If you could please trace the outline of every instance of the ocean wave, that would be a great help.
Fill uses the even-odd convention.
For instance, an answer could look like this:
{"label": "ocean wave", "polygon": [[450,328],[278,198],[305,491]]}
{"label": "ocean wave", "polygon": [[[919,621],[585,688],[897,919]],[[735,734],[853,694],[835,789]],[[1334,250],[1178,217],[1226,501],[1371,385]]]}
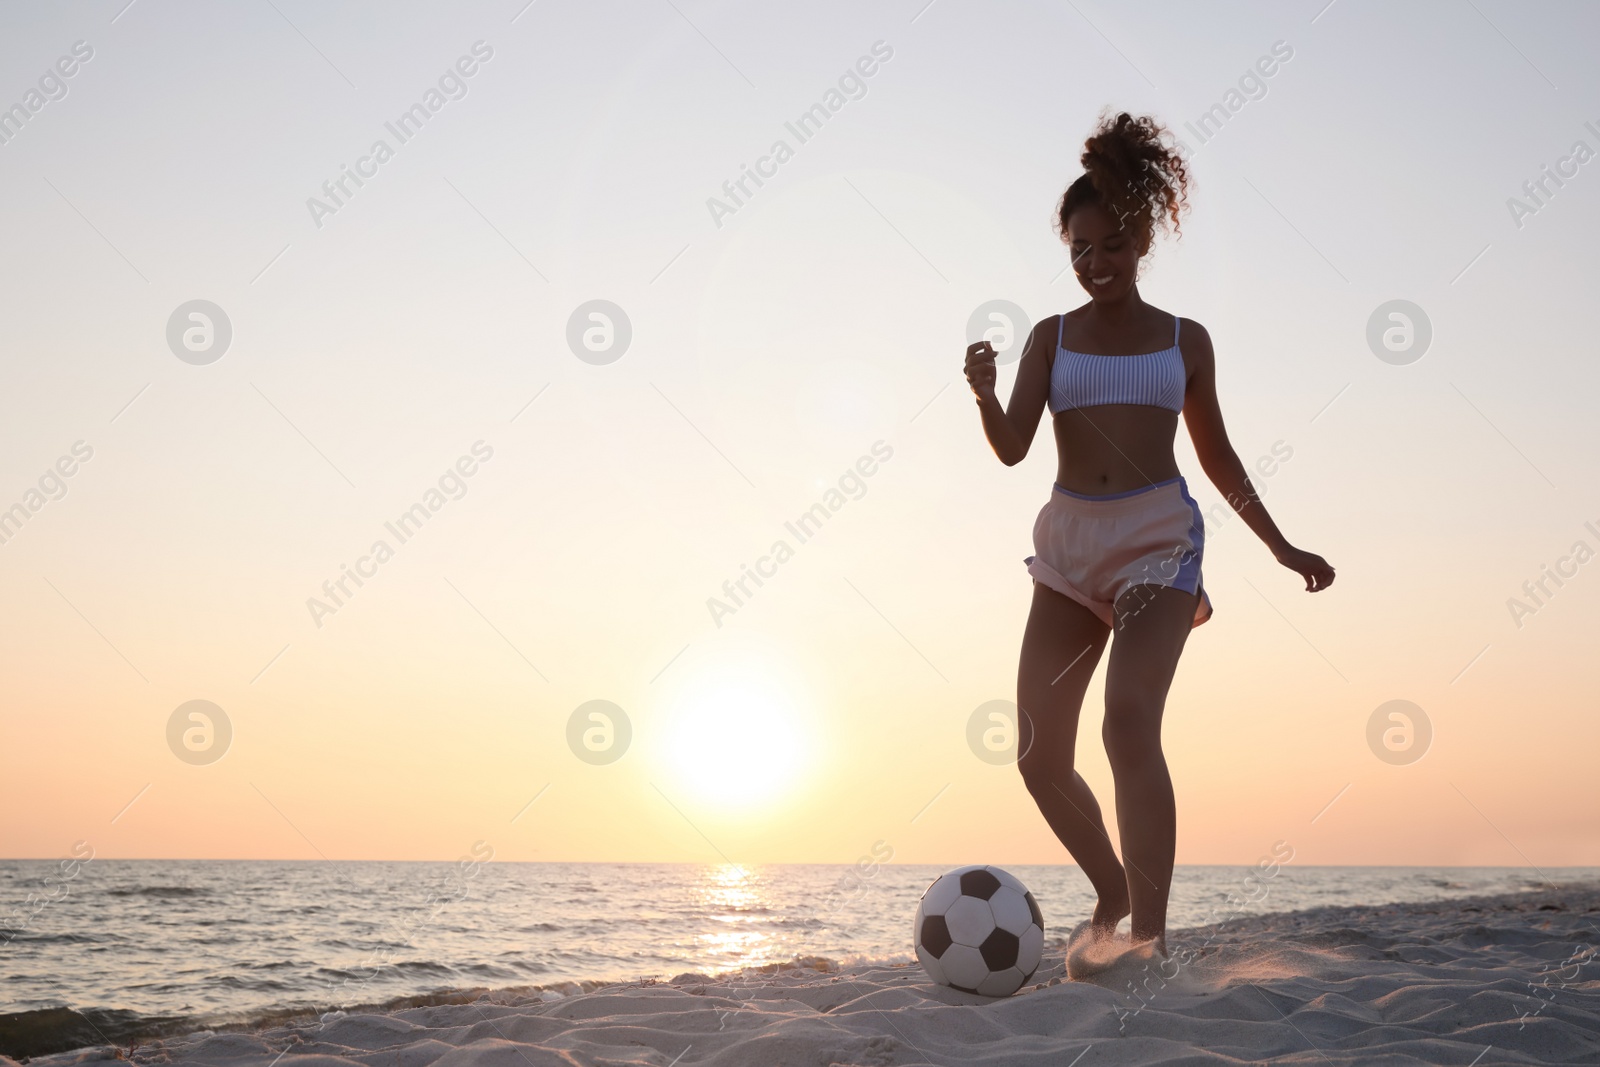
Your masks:
{"label": "ocean wave", "polygon": [[9,940],[14,943],[26,942],[35,945],[66,944],[91,944],[106,940],[123,940],[115,935],[93,935],[73,932],[53,933],[37,933],[24,929],[14,934]]}
{"label": "ocean wave", "polygon": [[153,885],[134,887],[113,887],[105,891],[107,895],[116,897],[141,896],[170,899],[179,899],[206,896],[210,895],[210,890],[198,887]]}
{"label": "ocean wave", "polygon": [[[259,993],[292,993],[298,990],[298,984],[270,978],[256,978],[245,975],[225,974],[210,979],[216,984],[225,988],[244,990]],[[183,990],[182,984],[171,987],[173,993]]]}
{"label": "ocean wave", "polygon": [[442,962],[423,960],[400,960],[396,961],[374,961],[369,964],[358,965],[352,969],[337,967],[318,967],[315,973],[331,978],[345,981],[366,982],[378,974],[409,975],[427,977],[450,977],[458,973],[457,968]]}
{"label": "ocean wave", "polygon": [[381,950],[404,950],[410,948],[409,942],[375,938],[369,939],[337,938],[329,938],[318,942],[325,947],[352,950],[362,952],[375,952]]}

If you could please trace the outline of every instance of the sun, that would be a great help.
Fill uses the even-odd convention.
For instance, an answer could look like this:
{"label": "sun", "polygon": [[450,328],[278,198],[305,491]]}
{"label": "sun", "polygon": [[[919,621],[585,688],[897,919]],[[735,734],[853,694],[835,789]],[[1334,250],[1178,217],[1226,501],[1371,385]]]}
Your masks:
{"label": "sun", "polygon": [[766,807],[792,789],[810,758],[809,739],[795,699],[776,679],[751,670],[707,679],[682,691],[664,716],[665,736],[661,754],[677,790],[688,796],[736,812]]}

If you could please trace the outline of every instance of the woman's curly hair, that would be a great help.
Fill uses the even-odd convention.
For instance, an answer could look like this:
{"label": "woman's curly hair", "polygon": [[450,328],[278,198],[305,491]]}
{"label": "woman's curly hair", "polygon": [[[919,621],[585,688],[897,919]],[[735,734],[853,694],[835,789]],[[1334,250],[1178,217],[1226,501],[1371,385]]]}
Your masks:
{"label": "woman's curly hair", "polygon": [[1154,236],[1156,230],[1168,230],[1181,235],[1180,212],[1188,209],[1187,189],[1190,179],[1187,165],[1165,129],[1151,116],[1134,116],[1125,111],[1112,116],[1108,110],[1102,114],[1093,133],[1088,137],[1080,160],[1086,172],[1068,187],[1061,199],[1058,216],[1059,234],[1065,240],[1069,216],[1082,205],[1101,203],[1122,226],[1131,223],[1136,232]]}

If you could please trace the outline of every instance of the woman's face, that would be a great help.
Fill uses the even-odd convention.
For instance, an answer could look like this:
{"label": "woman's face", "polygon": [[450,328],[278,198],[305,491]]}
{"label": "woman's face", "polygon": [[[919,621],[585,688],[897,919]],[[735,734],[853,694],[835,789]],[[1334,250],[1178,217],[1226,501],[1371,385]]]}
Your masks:
{"label": "woman's face", "polygon": [[1148,250],[1149,239],[1130,226],[1120,226],[1102,204],[1089,204],[1078,208],[1068,218],[1066,239],[1075,273],[1083,288],[1094,301],[1114,301],[1126,296],[1136,282],[1139,258]]}

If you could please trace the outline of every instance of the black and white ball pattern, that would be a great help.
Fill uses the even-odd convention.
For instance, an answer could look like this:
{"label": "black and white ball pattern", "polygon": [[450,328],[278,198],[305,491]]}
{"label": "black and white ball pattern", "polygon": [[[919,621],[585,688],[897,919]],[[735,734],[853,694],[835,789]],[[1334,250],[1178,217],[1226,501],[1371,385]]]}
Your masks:
{"label": "black and white ball pattern", "polygon": [[1003,998],[1016,992],[1033,976],[1042,958],[1044,923],[1036,900],[1020,880],[998,867],[978,865],[959,868],[940,876],[924,891],[915,920],[915,953],[927,973],[936,982],[966,992]]}

